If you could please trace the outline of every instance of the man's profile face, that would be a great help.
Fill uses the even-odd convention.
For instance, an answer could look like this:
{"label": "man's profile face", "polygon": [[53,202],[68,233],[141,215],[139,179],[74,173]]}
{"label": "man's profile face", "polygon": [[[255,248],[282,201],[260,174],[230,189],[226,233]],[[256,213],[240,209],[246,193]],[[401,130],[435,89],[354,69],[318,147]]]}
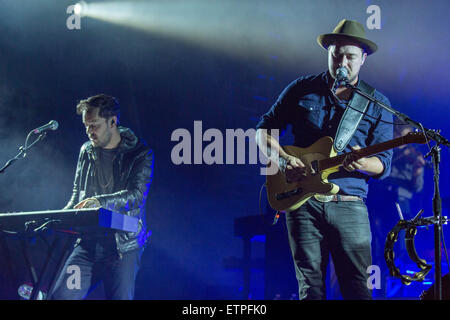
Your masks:
{"label": "man's profile face", "polygon": [[329,46],[328,51],[328,63],[329,71],[332,77],[336,79],[336,70],[341,67],[345,67],[348,72],[348,79],[350,84],[354,84],[356,83],[361,66],[363,65],[367,56],[363,51],[356,43],[348,41],[341,41]]}
{"label": "man's profile face", "polygon": [[98,116],[99,108],[91,108],[82,112],[82,120],[84,125],[86,129],[86,133],[94,147],[99,147],[103,148],[107,146],[111,140],[112,136],[112,130],[111,121],[112,117],[108,119]]}

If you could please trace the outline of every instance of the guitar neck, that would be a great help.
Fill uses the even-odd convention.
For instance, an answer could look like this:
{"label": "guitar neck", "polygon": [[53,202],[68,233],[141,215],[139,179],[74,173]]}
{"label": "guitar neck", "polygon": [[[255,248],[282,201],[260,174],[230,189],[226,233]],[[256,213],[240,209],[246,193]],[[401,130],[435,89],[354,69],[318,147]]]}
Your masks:
{"label": "guitar neck", "polygon": [[[405,136],[398,138],[381,143],[361,149],[354,151],[358,156],[360,158],[366,157],[400,146],[408,143],[406,140]],[[319,167],[321,171],[324,170],[335,167],[338,167],[342,165],[345,158],[349,153],[345,153],[331,158],[323,159],[319,161]]]}

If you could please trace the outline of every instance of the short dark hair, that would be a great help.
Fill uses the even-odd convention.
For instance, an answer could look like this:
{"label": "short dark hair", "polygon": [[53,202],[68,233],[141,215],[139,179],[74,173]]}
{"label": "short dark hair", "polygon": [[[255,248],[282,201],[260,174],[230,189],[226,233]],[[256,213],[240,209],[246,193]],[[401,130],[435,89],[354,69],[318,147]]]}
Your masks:
{"label": "short dark hair", "polygon": [[99,108],[99,112],[98,115],[103,118],[107,119],[111,117],[116,116],[118,122],[120,115],[120,106],[116,98],[105,94],[99,94],[90,97],[79,102],[76,107],[76,111],[78,115],[81,115],[84,111],[88,111],[93,108]]}

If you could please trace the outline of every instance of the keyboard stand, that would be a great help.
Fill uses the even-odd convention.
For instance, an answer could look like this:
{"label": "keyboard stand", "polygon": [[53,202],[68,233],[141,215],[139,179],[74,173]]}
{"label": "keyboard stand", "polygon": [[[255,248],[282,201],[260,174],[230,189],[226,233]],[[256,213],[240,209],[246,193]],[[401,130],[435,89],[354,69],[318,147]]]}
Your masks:
{"label": "keyboard stand", "polygon": [[[30,255],[28,242],[31,237],[38,236],[42,236],[42,232],[49,229],[55,231],[58,235],[62,233],[68,238],[63,245],[62,257],[59,257],[56,269],[51,276],[47,297],[51,298],[57,277],[61,271],[74,244],[76,239],[82,234],[100,227],[106,230],[117,230],[127,232],[137,232],[139,229],[139,218],[101,208],[86,208],[84,209],[70,209],[39,211],[4,213],[0,213],[0,231],[5,235],[9,234],[18,235],[28,271],[30,275],[33,288],[30,296],[30,300],[36,300],[38,296],[39,290],[43,283],[45,275],[48,273],[50,263],[56,249],[61,240],[56,237],[48,247],[47,254],[42,269],[38,275]],[[5,252],[7,261],[10,257],[6,243],[2,245],[0,237],[0,245]],[[13,269],[10,261],[8,261],[10,271],[14,270]]]}
{"label": "keyboard stand", "polygon": [[[34,236],[42,236],[41,234],[31,233],[26,233],[22,234],[13,234],[19,237],[20,244],[22,248],[22,252],[33,287],[29,300],[37,300],[39,292],[44,282],[45,277],[49,272],[51,259],[54,255],[59,243],[63,240],[65,240],[62,248],[62,252],[57,261],[56,266],[49,278],[49,285],[45,299],[49,299],[50,298],[58,277],[69,255],[72,251],[73,246],[76,240],[79,236],[79,234],[67,234],[69,233],[56,234],[51,244],[48,248],[45,260],[39,275],[36,271],[36,268],[30,255],[29,241]],[[7,240],[3,233],[2,238],[4,255],[9,265],[11,273],[14,267],[11,264],[9,248],[7,246]],[[20,285],[16,280],[14,285]]]}
{"label": "keyboard stand", "polygon": [[22,234],[24,235],[20,235],[20,241],[22,248],[22,252],[25,260],[26,266],[29,272],[29,273],[32,283],[33,288],[36,288],[38,283],[40,282],[38,277],[33,263],[29,253],[29,248],[28,244],[29,238],[27,234]]}
{"label": "keyboard stand", "polygon": [[[59,259],[55,269],[50,280],[50,285],[49,285],[47,297],[51,299],[51,295],[53,294],[54,287],[58,278],[58,277],[62,271],[62,269],[69,255],[72,251],[73,246],[77,238],[75,235],[66,235],[67,238],[63,248],[62,254]],[[37,295],[38,291],[36,291],[35,295]],[[33,297],[34,290],[33,288],[33,292],[32,295]]]}

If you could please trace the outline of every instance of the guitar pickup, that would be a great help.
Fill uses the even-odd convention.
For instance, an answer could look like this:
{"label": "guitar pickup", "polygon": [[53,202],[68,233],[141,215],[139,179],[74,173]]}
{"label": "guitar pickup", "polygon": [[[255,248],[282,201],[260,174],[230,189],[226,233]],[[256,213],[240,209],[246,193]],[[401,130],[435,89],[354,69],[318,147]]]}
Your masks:
{"label": "guitar pickup", "polygon": [[276,194],[276,199],[279,200],[283,200],[296,195],[300,194],[302,192],[302,188],[296,188],[296,189],[289,191],[281,193]]}
{"label": "guitar pickup", "polygon": [[319,171],[319,164],[318,160],[314,160],[310,163],[312,170],[315,172],[313,173],[318,173]]}

